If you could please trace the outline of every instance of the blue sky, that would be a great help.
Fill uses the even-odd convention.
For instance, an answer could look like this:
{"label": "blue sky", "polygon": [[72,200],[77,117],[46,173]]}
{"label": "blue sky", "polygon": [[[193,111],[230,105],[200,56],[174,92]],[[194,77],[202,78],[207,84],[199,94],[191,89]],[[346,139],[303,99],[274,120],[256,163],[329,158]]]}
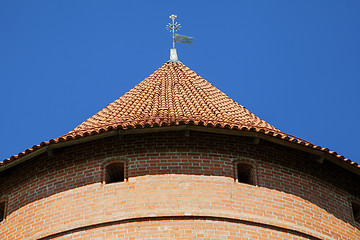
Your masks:
{"label": "blue sky", "polygon": [[360,1],[303,0],[293,1],[284,0],[264,1],[122,1],[65,0],[9,1],[1,0],[0,5],[0,96],[1,116],[0,161],[44,141],[63,135],[122,95],[153,72],[169,59],[169,50],[171,46],[171,35],[165,28],[171,14],[178,14],[177,21],[183,26],[179,34],[195,37],[195,45],[177,44],[179,60],[259,117],[281,130],[337,152],[360,164],[357,130],[360,114],[359,106],[360,70]]}

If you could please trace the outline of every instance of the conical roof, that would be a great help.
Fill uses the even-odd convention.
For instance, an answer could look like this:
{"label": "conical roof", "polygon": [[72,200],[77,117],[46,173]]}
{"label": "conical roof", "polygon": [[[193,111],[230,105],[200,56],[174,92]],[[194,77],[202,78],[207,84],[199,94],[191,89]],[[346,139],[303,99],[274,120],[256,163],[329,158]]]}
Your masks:
{"label": "conical roof", "polygon": [[200,125],[233,128],[241,128],[243,127],[261,129],[280,133],[281,132],[265,121],[260,119],[244,107],[234,101],[221,91],[183,64],[179,62],[167,62],[132,89],[93,116],[88,119],[66,135],[81,135],[85,132],[99,131],[100,129],[115,128],[132,128],[142,126],[142,127],[165,126],[191,123],[196,125]]}
{"label": "conical roof", "polygon": [[351,165],[356,168],[355,173],[359,174],[360,166],[356,163],[335,152],[291,135],[282,132],[256,116],[244,107],[234,101],[225,94],[180,62],[167,62],[132,89],[71,131],[60,137],[43,142],[7,159],[0,163],[0,171],[45,152],[55,148],[75,144],[83,139],[92,140],[87,136],[102,136],[102,133],[107,132],[111,135],[114,129],[136,129],[161,127],[181,125],[195,125],[213,128],[236,129],[243,133],[247,131],[252,133],[247,136],[262,137],[271,137],[265,139],[296,148],[307,149],[316,155],[331,157],[335,157],[339,164]]}

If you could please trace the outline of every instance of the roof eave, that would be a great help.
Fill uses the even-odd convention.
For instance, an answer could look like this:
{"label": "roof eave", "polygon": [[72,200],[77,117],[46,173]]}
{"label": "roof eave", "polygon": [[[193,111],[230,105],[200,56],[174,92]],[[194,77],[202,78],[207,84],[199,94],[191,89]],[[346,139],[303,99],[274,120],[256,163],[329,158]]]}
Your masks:
{"label": "roof eave", "polygon": [[255,144],[259,138],[260,139],[271,142],[294,149],[306,152],[315,156],[315,161],[322,163],[325,159],[357,175],[360,175],[360,169],[358,166],[354,166],[323,150],[307,146],[297,141],[295,142],[289,141],[279,137],[256,131],[247,131],[239,129],[228,129],[212,127],[208,127],[193,125],[179,125],[175,126],[168,126],[133,129],[116,129],[109,131],[96,133],[92,135],[82,136],[78,138],[64,139],[64,141],[56,142],[50,142],[47,146],[37,149],[32,152],[0,166],[0,172],[2,172],[42,154],[47,153],[50,157],[54,149],[62,148],[109,137],[119,135],[117,136],[132,134],[137,134],[161,132],[172,131],[180,131],[185,130],[203,132],[249,137]]}

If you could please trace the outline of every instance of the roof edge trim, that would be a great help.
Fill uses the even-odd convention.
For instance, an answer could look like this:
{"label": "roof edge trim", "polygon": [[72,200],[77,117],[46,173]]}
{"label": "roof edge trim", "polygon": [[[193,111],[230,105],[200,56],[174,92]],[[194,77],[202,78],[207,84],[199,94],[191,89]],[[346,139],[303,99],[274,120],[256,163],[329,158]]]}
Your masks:
{"label": "roof edge trim", "polygon": [[320,148],[310,148],[310,147],[300,143],[280,138],[276,136],[267,134],[263,132],[249,131],[238,129],[240,130],[231,129],[215,128],[193,125],[187,125],[170,126],[154,127],[142,129],[114,129],[111,131],[98,133],[94,135],[87,135],[79,138],[67,139],[65,141],[49,143],[46,147],[40,148],[15,160],[0,166],[0,172],[4,171],[42,154],[56,149],[75,145],[105,138],[118,135],[124,135],[137,134],[161,132],[176,131],[188,130],[200,132],[204,132],[228,135],[242,136],[261,139],[294,149],[306,152],[318,157],[319,160],[313,160],[322,163],[325,159],[357,175],[360,175],[360,167],[353,165],[347,161],[341,162],[339,158]]}

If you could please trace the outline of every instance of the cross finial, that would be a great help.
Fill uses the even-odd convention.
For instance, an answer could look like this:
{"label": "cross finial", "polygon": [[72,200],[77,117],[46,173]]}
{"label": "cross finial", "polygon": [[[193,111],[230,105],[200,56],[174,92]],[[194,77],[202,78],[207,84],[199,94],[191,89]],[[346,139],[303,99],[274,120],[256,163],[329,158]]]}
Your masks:
{"label": "cross finial", "polygon": [[172,19],[172,23],[170,23],[167,25],[167,29],[171,31],[169,32],[172,32],[173,38],[173,49],[175,49],[175,31],[178,31],[179,30],[181,26],[176,22],[175,21],[176,17],[177,19],[177,15],[172,14],[172,15],[168,17],[171,19]]}
{"label": "cross finial", "polygon": [[177,17],[177,15],[173,15],[175,14],[172,15],[168,17],[171,18],[173,22],[174,24],[174,22]]}

